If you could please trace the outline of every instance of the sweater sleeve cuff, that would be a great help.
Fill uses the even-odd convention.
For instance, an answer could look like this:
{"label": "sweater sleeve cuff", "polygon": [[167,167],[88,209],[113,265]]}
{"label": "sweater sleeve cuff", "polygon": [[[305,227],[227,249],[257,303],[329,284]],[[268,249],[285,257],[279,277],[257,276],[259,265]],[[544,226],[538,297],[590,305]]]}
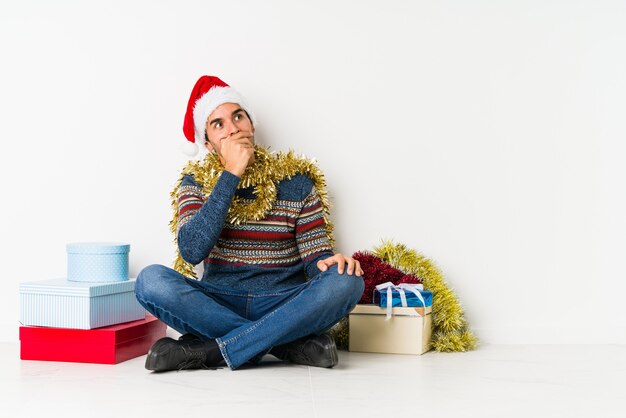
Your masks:
{"label": "sweater sleeve cuff", "polygon": [[236,189],[236,188],[239,183],[241,179],[240,177],[233,174],[228,171],[224,170],[221,175],[219,180],[218,181],[219,183],[223,183],[220,185],[229,188]]}

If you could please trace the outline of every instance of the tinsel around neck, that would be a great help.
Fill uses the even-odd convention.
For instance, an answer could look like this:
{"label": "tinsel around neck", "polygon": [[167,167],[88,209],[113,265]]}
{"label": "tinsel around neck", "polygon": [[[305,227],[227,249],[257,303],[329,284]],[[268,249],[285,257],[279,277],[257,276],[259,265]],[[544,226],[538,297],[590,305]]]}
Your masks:
{"label": "tinsel around neck", "polygon": [[[277,196],[277,186],[280,181],[290,178],[297,174],[307,175],[312,180],[322,205],[328,239],[333,245],[333,226],[329,217],[330,204],[326,188],[326,184],[323,174],[314,161],[296,155],[291,151],[284,153],[270,153],[268,149],[255,145],[255,162],[245,169],[237,189],[254,188],[255,199],[251,200],[234,196],[225,222],[235,225],[263,219],[273,207]],[[183,168],[177,185],[171,193],[173,216],[170,226],[176,244],[177,239],[176,235],[178,223],[178,198],[181,181],[185,175],[192,175],[194,179],[202,188],[203,194],[208,198],[225,168],[216,153],[210,151],[202,161],[191,161]],[[188,277],[195,277],[192,265],[183,260],[178,250],[173,268]]]}

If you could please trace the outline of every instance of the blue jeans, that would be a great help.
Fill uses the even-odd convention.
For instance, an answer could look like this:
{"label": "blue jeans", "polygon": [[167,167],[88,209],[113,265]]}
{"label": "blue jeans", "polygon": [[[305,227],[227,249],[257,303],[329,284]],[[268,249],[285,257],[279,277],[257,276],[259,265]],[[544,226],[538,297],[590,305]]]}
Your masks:
{"label": "blue jeans", "polygon": [[174,270],[161,265],[152,265],[143,269],[137,277],[135,291],[138,300],[149,312],[180,333],[191,333],[203,339],[215,339],[228,366],[234,370],[250,360],[258,360],[274,346],[287,343],[312,334],[321,334],[349,313],[361,298],[364,288],[363,279],[354,275],[339,274],[335,265],[306,282],[295,286],[274,291],[253,292],[216,286],[207,282],[188,279]]}

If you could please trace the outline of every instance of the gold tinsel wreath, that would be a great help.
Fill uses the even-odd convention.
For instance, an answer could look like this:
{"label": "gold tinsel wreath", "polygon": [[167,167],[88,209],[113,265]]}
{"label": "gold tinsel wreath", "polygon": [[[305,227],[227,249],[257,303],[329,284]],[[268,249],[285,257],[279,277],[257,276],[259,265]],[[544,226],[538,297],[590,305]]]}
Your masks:
{"label": "gold tinsel wreath", "polygon": [[[238,225],[251,221],[256,221],[265,218],[274,205],[277,195],[277,184],[284,179],[288,179],[297,174],[307,175],[312,181],[322,204],[327,236],[331,244],[334,245],[333,228],[329,215],[330,204],[326,188],[326,183],[322,172],[313,161],[300,156],[296,156],[293,152],[283,153],[270,153],[266,148],[255,146],[255,162],[246,168],[238,185],[238,189],[253,187],[256,198],[252,202],[235,196],[228,211],[226,222],[234,225]],[[202,161],[190,161],[182,171],[176,186],[170,194],[173,213],[173,218],[170,223],[170,229],[174,237],[174,243],[176,247],[176,255],[173,265],[174,269],[185,276],[196,278],[193,266],[182,258],[178,249],[176,234],[179,216],[178,197],[181,181],[185,175],[192,175],[197,183],[201,186],[206,199],[210,195],[224,169],[216,153],[212,152],[207,154]]]}
{"label": "gold tinsel wreath", "polygon": [[[477,339],[471,331],[465,318],[459,299],[444,281],[442,273],[432,261],[415,251],[407,248],[404,244],[395,244],[391,241],[383,241],[383,243],[372,251],[375,256],[406,274],[414,274],[422,279],[425,289],[432,291],[433,295],[433,333],[431,341],[432,348],[439,352],[450,352],[467,351],[475,349],[478,343]],[[339,321],[330,331],[340,348],[347,349],[349,344],[349,326],[347,317]]]}
{"label": "gold tinsel wreath", "polygon": [[390,241],[383,241],[381,246],[374,248],[373,254],[406,274],[414,274],[421,278],[425,288],[433,292],[433,332],[431,344],[436,351],[443,352],[469,351],[476,348],[478,341],[470,329],[459,299],[445,281],[439,268],[430,260],[416,251],[408,248],[402,244],[395,244]]}

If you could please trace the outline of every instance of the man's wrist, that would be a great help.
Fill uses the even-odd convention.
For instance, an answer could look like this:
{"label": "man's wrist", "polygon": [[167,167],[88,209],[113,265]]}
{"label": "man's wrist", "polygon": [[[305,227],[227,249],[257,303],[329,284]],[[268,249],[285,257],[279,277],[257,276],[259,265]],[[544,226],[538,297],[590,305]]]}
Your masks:
{"label": "man's wrist", "polygon": [[225,166],[225,171],[227,171],[232,174],[238,177],[241,177],[246,167],[243,167],[243,168],[228,166],[229,165]]}

